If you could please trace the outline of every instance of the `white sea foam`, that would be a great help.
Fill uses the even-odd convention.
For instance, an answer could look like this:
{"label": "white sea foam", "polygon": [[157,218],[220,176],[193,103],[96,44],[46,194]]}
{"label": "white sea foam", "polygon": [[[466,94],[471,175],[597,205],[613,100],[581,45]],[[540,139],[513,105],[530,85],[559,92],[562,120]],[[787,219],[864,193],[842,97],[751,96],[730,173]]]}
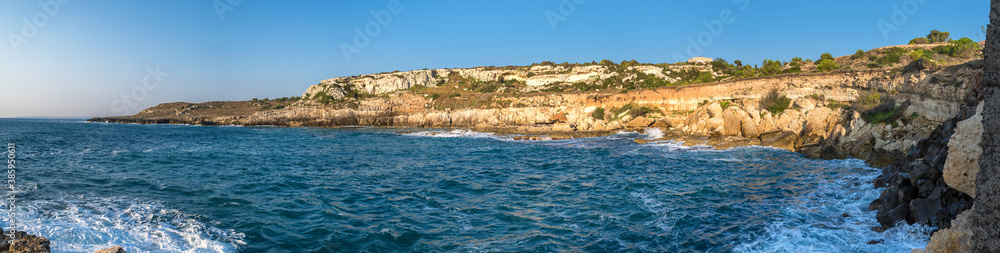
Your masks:
{"label": "white sea foam", "polygon": [[[200,216],[188,214],[164,206],[158,203],[123,197],[113,198],[94,198],[79,196],[66,196],[53,200],[25,202],[18,213],[19,229],[30,233],[47,237],[51,242],[53,252],[90,252],[113,246],[122,246],[129,252],[235,252],[239,246],[245,245],[244,239],[245,235],[230,229],[221,229],[199,221]],[[7,224],[10,220],[6,213],[0,213],[0,218]]]}
{"label": "white sea foam", "polygon": [[658,128],[647,128],[645,131],[646,135],[645,139],[649,140],[660,139],[664,137],[664,133]]}
{"label": "white sea foam", "polygon": [[409,133],[403,135],[416,136],[438,137],[447,138],[454,138],[458,137],[473,138],[483,138],[496,137],[491,133],[487,133],[477,132],[465,129],[453,129],[455,130],[443,131],[425,131]]}
{"label": "white sea foam", "polygon": [[[931,228],[926,226],[901,224],[882,233],[874,232],[869,229],[879,225],[875,218],[875,212],[867,211],[868,203],[879,196],[879,191],[872,188],[870,184],[856,182],[869,182],[875,177],[875,173],[858,172],[820,185],[813,191],[803,195],[797,204],[787,207],[779,213],[777,221],[769,225],[763,235],[755,235],[753,240],[733,248],[737,252],[909,252],[912,248],[923,248],[928,241]],[[873,171],[858,159],[826,161],[840,170],[850,170],[860,168]],[[877,242],[872,245],[867,242]]]}

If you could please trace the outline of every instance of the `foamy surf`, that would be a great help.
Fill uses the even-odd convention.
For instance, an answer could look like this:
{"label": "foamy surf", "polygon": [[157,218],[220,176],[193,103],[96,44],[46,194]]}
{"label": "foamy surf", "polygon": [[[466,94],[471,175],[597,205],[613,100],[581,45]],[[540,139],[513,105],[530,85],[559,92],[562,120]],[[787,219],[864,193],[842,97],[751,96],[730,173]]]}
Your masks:
{"label": "foamy surf", "polygon": [[[113,246],[121,246],[130,252],[236,252],[238,247],[245,244],[244,239],[245,235],[230,229],[221,229],[200,221],[203,217],[184,213],[164,206],[160,203],[122,197],[112,198],[92,198],[80,196],[66,196],[53,200],[42,200],[27,202],[18,212],[19,229],[48,238],[51,242],[52,252],[91,252]],[[11,221],[5,212],[0,214],[4,223]]]}
{"label": "foamy surf", "polygon": [[407,133],[403,133],[403,135],[414,136],[434,137],[449,138],[457,138],[461,137],[470,138],[486,138],[495,137],[495,135],[491,133],[487,133],[477,132],[465,129],[453,129],[455,130],[443,131],[424,131]]}
{"label": "foamy surf", "polygon": [[882,233],[875,232],[870,229],[879,225],[875,218],[875,212],[867,210],[870,201],[878,197],[879,192],[868,183],[876,176],[876,170],[866,166],[863,161],[853,159],[827,161],[837,167],[854,168],[848,170],[857,170],[857,174],[841,178],[820,186],[811,192],[800,197],[797,205],[790,206],[780,211],[778,220],[767,226],[764,234],[753,236],[755,240],[745,243],[734,248],[735,252],[908,252],[912,249],[926,246],[932,228],[927,226],[900,224]]}

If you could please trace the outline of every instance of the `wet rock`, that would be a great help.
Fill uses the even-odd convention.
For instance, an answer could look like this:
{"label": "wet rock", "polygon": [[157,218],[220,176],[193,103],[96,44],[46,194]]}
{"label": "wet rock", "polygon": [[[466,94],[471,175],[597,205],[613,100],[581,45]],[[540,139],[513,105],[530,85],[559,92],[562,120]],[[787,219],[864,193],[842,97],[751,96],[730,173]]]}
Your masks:
{"label": "wet rock", "polygon": [[972,220],[971,216],[973,212],[965,212],[958,215],[951,223],[950,228],[941,229],[932,235],[926,247],[926,252],[972,252],[972,232],[970,227]]}
{"label": "wet rock", "polygon": [[902,173],[898,173],[894,180],[893,179],[892,185],[897,185],[901,186],[903,185],[912,186],[910,182],[911,182],[910,175],[909,173],[904,173],[900,172]]}
{"label": "wet rock", "polygon": [[918,159],[918,160],[913,162],[910,169],[910,178],[911,186],[918,187],[919,180],[925,179],[929,178],[930,171],[935,170],[929,166]]}
{"label": "wet rock", "polygon": [[899,205],[898,189],[897,186],[890,186],[880,194],[880,197],[871,203],[869,207],[869,211],[880,210],[893,207]]}
{"label": "wet rock", "polygon": [[937,223],[937,212],[941,205],[940,201],[936,200],[922,199],[915,199],[909,202],[909,212],[907,218],[908,223],[912,224],[915,223],[930,225]]}
{"label": "wet rock", "polygon": [[[14,231],[14,238],[18,238],[12,245],[7,243],[7,239],[4,237],[0,246],[0,252],[21,253],[46,253],[50,252],[50,242],[47,238],[28,234],[22,231]],[[0,228],[0,235],[6,235],[6,233]]]}
{"label": "wet rock", "polygon": [[909,212],[909,204],[903,203],[894,208],[890,209],[885,209],[881,210],[876,214],[876,218],[881,225],[886,228],[894,226],[897,222],[902,221],[906,219]]}
{"label": "wet rock", "polygon": [[935,187],[934,183],[930,180],[926,179],[921,179],[917,181],[918,183],[918,188],[917,186],[919,196],[923,198],[926,198],[933,193]]}
{"label": "wet rock", "polygon": [[797,134],[793,132],[787,131],[775,131],[762,134],[760,138],[761,140],[761,145],[787,149],[792,150],[794,149],[794,145],[797,138]]}
{"label": "wet rock", "polygon": [[887,180],[884,175],[879,175],[875,179],[874,178],[872,183],[875,188],[882,188],[887,186]]}
{"label": "wet rock", "polygon": [[867,244],[871,245],[880,244],[878,243],[883,243],[884,241],[884,239],[880,239],[876,240],[872,240],[867,243]]}
{"label": "wet rock", "polygon": [[654,120],[652,119],[647,118],[643,116],[640,116],[630,121],[625,125],[632,128],[642,128],[651,126],[654,122]]}
{"label": "wet rock", "polygon": [[899,202],[904,204],[909,202],[918,196],[918,190],[908,184],[902,184],[898,186],[899,188],[898,196]]}
{"label": "wet rock", "polygon": [[97,253],[127,253],[122,247],[118,246],[114,246],[114,247],[103,249],[94,252]]}

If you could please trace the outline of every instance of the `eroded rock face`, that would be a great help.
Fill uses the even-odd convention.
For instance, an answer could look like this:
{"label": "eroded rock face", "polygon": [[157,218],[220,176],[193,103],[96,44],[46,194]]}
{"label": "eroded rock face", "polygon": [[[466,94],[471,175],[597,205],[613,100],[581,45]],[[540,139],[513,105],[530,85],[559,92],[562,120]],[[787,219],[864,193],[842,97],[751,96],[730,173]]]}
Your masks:
{"label": "eroded rock face", "polygon": [[948,144],[949,154],[945,163],[943,173],[943,177],[948,186],[965,193],[975,198],[975,180],[979,171],[979,158],[983,152],[980,143],[983,134],[982,115],[983,104],[980,104],[974,116],[958,123],[954,134]]}
{"label": "eroded rock face", "polygon": [[972,233],[971,229],[972,219],[973,209],[959,215],[952,222],[951,228],[942,229],[934,233],[927,245],[925,249],[917,249],[912,252],[929,253],[959,253],[972,252]]}
{"label": "eroded rock face", "polygon": [[[0,244],[0,252],[21,253],[46,253],[50,252],[50,242],[47,238],[28,234],[22,231],[14,231],[15,238],[19,238],[12,245],[7,243],[6,237],[5,236]],[[0,234],[5,235],[4,231],[0,229]]]}
{"label": "eroded rock face", "polygon": [[1000,1],[992,0],[990,6],[990,24],[987,29],[985,48],[984,52],[986,56],[984,69],[983,86],[985,94],[983,101],[984,105],[982,114],[984,131],[981,143],[983,153],[979,160],[980,168],[976,181],[977,207],[973,217],[974,222],[972,226],[974,246],[972,251],[979,252],[1000,252]]}

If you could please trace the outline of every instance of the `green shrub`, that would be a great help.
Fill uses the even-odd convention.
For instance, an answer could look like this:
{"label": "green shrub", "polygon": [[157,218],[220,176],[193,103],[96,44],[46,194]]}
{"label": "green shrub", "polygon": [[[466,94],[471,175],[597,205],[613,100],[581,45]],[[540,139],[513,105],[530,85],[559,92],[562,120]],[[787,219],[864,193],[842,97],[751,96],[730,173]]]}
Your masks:
{"label": "green shrub", "polygon": [[911,51],[909,54],[910,58],[915,61],[915,60],[923,58],[929,60],[933,60],[933,56],[934,52],[929,50],[923,49],[916,49],[918,50]]}
{"label": "green shrub", "polygon": [[800,62],[804,60],[800,57],[793,57],[792,60],[792,62]]}
{"label": "green shrub", "polygon": [[895,63],[899,63],[902,52],[895,50],[893,50],[889,49],[891,50],[887,50],[886,54],[876,60],[877,63],[884,66],[886,65],[890,65]]}
{"label": "green shrub", "polygon": [[933,30],[925,37],[932,43],[940,42],[944,42],[948,41],[950,35],[949,32],[942,32],[937,30]]}
{"label": "green shrub", "polygon": [[772,89],[768,94],[763,97],[759,103],[761,108],[765,109],[774,115],[778,115],[788,108],[792,100],[786,96],[780,94],[777,89]]}
{"label": "green shrub", "polygon": [[647,115],[649,113],[657,111],[647,107],[641,107],[636,105],[632,103],[630,103],[618,108],[613,108],[610,112],[614,115],[611,115],[612,118],[616,118],[624,112],[628,112],[628,115],[634,118]]}
{"label": "green shrub", "polygon": [[856,59],[860,59],[864,57],[865,51],[860,49],[858,50],[857,50],[855,54],[851,57],[852,60]]}
{"label": "green shrub", "polygon": [[830,59],[825,59],[819,63],[817,67],[817,70],[821,72],[826,72],[838,69],[841,67],[835,63],[834,60]]}
{"label": "green shrub", "polygon": [[593,118],[603,120],[605,116],[605,111],[603,107],[599,107],[593,111],[591,115]]}
{"label": "green shrub", "polygon": [[911,40],[908,44],[911,45],[924,44],[928,44],[931,42],[926,38],[922,37],[918,37]]}
{"label": "green shrub", "polygon": [[776,75],[781,73],[782,71],[782,66],[781,62],[776,60],[764,59],[762,66],[760,70],[761,75],[766,76]]}
{"label": "green shrub", "polygon": [[889,123],[895,125],[896,120],[900,119],[904,110],[904,106],[896,106],[894,99],[888,96],[873,92],[866,94],[862,93],[856,102],[856,106],[853,107],[860,112],[863,119],[868,122],[874,124]]}
{"label": "green shrub", "polygon": [[430,98],[433,100],[438,100],[438,99],[440,96],[440,94],[434,94],[430,95]]}
{"label": "green shrub", "polygon": [[731,104],[731,102],[727,100],[722,100],[721,102],[720,100],[720,105],[723,110],[727,109]]}
{"label": "green shrub", "polygon": [[976,53],[980,51],[979,46],[977,43],[966,37],[964,37],[950,43],[953,48],[954,48],[953,53],[951,56],[955,57],[966,58],[970,58],[975,57]]}
{"label": "green shrub", "polygon": [[835,58],[829,53],[823,53],[822,55],[821,53],[821,58],[815,61],[814,63],[818,65],[819,64],[824,60],[827,59],[833,60]]}
{"label": "green shrub", "polygon": [[964,58],[970,58],[975,56],[980,50],[979,46],[977,43],[966,37],[961,38],[961,39],[953,41],[947,45],[937,46],[932,49],[934,53],[943,54],[953,57]]}
{"label": "green shrub", "polygon": [[868,63],[867,66],[869,68],[880,68],[881,66],[880,64],[872,62],[873,63]]}
{"label": "green shrub", "polygon": [[789,68],[782,71],[782,73],[797,73],[801,72],[801,67],[797,66],[796,66]]}

